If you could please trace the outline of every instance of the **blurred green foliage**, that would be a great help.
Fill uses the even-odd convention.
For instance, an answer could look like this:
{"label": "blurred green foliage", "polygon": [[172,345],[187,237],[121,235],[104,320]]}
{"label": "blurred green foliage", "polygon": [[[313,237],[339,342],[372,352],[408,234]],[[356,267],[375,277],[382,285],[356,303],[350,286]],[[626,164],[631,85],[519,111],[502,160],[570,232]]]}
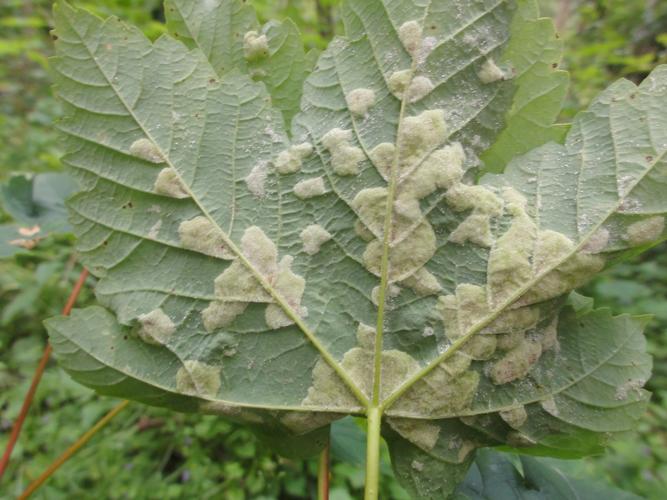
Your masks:
{"label": "blurred green foliage", "polygon": [[[315,485],[315,462],[286,461],[275,456],[246,429],[213,417],[192,417],[133,404],[51,479],[35,498],[218,498],[227,499],[312,498]],[[656,371],[650,385],[655,397],[636,434],[617,442],[605,456],[571,463],[567,471],[580,478],[597,477],[649,499],[662,499],[667,488],[667,260],[667,247],[662,245],[638,261],[616,267],[581,292],[596,299],[596,305],[631,313],[655,315],[647,333]],[[61,144],[52,124],[60,111],[50,89],[47,60],[52,52],[49,34],[51,0],[3,0],[0,6],[0,182],[5,183],[13,172],[50,172],[60,170]],[[566,56],[562,66],[572,72],[572,87],[563,115],[566,121],[612,80],[624,76],[639,82],[654,65],[667,62],[667,0],[540,0],[545,13],[553,15],[566,42]],[[15,419],[46,340],[40,320],[58,313],[80,270],[71,256],[71,237],[54,235],[41,240],[36,248],[0,262],[0,448],[4,447],[11,423]],[[13,498],[77,437],[115,404],[72,382],[55,364],[49,365],[0,492],[0,498]],[[252,0],[262,19],[291,17],[301,27],[308,47],[322,49],[340,24],[335,10],[341,0]],[[115,14],[139,26],[154,40],[163,32],[160,0],[106,0],[102,2],[71,0],[102,15]],[[363,489],[362,454],[351,454],[334,443],[332,500],[359,498]],[[400,500],[406,498],[384,465],[383,498]],[[79,304],[92,301],[90,286],[85,289]],[[0,211],[0,226],[11,221],[9,213]],[[355,425],[348,420],[342,426],[341,437]]]}

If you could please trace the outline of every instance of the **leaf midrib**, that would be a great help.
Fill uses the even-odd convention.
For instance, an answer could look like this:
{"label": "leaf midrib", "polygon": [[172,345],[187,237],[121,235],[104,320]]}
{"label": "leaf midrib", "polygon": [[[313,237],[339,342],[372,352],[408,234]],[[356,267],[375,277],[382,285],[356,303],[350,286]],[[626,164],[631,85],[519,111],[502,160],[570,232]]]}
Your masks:
{"label": "leaf midrib", "polygon": [[202,205],[169,158],[142,123],[102,67],[80,32],[70,22],[70,26],[77,35],[81,44],[86,50],[98,69],[105,79],[115,95],[144,134],[156,147],[164,159],[166,165],[173,169],[176,173],[186,191],[204,215],[214,226],[220,234],[224,242],[232,252],[277,303],[288,317],[299,327],[323,358],[332,368],[348,387],[352,393],[362,405],[368,406],[368,399],[358,386],[336,361],[300,317],[252,264],[213,218],[206,208]]}

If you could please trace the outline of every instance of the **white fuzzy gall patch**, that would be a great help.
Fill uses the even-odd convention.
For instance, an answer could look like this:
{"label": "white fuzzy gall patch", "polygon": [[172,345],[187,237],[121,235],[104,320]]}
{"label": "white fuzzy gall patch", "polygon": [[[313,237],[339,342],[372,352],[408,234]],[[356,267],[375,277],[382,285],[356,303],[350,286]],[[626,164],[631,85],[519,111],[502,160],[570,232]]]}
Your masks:
{"label": "white fuzzy gall patch", "polygon": [[345,130],[338,128],[333,129],[323,136],[322,140],[322,144],[329,150],[337,148],[343,144],[348,143],[353,139],[353,135],[351,130]]}
{"label": "white fuzzy gall patch", "polygon": [[607,246],[610,238],[610,234],[608,230],[604,228],[601,228],[595,232],[588,241],[582,250],[584,253],[595,254],[602,252]]}
{"label": "white fuzzy gall patch", "polygon": [[386,179],[388,179],[390,175],[392,165],[394,161],[396,153],[396,148],[394,144],[390,143],[381,143],[370,152],[370,158],[379,173]]}
{"label": "white fuzzy gall patch", "polygon": [[317,254],[320,250],[322,245],[332,239],[332,235],[321,226],[319,225],[310,225],[299,234],[303,243],[303,248],[304,252],[311,256]]}
{"label": "white fuzzy gall patch", "polygon": [[[395,298],[399,296],[401,292],[401,288],[394,284],[389,284],[385,293],[385,297],[391,299]],[[380,286],[373,287],[371,294],[371,299],[374,305],[378,306],[379,302]]]}
{"label": "white fuzzy gall patch", "polygon": [[498,412],[500,416],[511,428],[517,429],[524,425],[527,420],[528,415],[524,407],[521,406],[513,409]]}
{"label": "white fuzzy gall patch", "polygon": [[215,397],[221,386],[220,373],[220,369],[195,360],[186,360],[176,374],[176,387],[179,392],[209,397]]}
{"label": "white fuzzy gall patch", "polygon": [[268,167],[266,163],[260,163],[253,168],[248,176],[244,179],[249,191],[256,197],[260,199],[266,197],[266,183],[268,176]]}
{"label": "white fuzzy gall patch", "polygon": [[429,78],[422,76],[416,76],[412,81],[407,90],[405,96],[410,103],[414,103],[424,98],[434,90],[435,86]]}
{"label": "white fuzzy gall patch", "polygon": [[415,161],[420,159],[428,152],[438,147],[446,140],[447,134],[447,128],[444,110],[428,110],[418,115],[405,118],[401,131],[400,143],[402,148],[402,161],[410,165]]}
{"label": "white fuzzy gall patch", "polygon": [[[294,259],[292,256],[286,255],[280,262],[278,268],[278,272],[273,284],[276,289],[294,312],[301,317],[307,317],[307,309],[301,306],[302,297],[305,290],[305,280],[300,276],[295,274],[291,269]],[[294,324],[294,320],[287,314],[283,308],[275,304],[269,304],[265,312],[265,320],[270,329],[277,329],[289,326]]]}
{"label": "white fuzzy gall patch", "polygon": [[304,160],[313,154],[313,146],[309,143],[304,143],[302,144],[295,145],[280,153],[274,163],[278,173],[285,175],[298,172],[301,168]]}
{"label": "white fuzzy gall patch", "polygon": [[130,153],[135,156],[151,163],[163,163],[164,159],[158,147],[150,140],[146,138],[142,138],[133,142],[130,148]]}
{"label": "white fuzzy gall patch", "polygon": [[187,198],[190,196],[187,190],[176,171],[172,168],[165,168],[159,173],[154,185],[154,191],[158,194],[174,198],[181,199]]}
{"label": "white fuzzy gall patch", "polygon": [[437,278],[425,268],[423,267],[419,269],[411,276],[402,282],[402,284],[411,289],[417,294],[421,296],[426,296],[438,294],[442,291],[442,287]]}
{"label": "white fuzzy gall patch", "polygon": [[202,320],[205,330],[210,333],[222,328],[226,328],[232,324],[236,317],[243,313],[247,307],[249,303],[241,302],[212,302],[207,308],[202,311]]}
{"label": "white fuzzy gall patch", "polygon": [[412,80],[413,72],[409,69],[395,72],[390,75],[388,81],[388,85],[391,92],[399,99],[403,99],[405,93],[409,87]]}
{"label": "white fuzzy gall patch", "polygon": [[360,88],[352,91],[346,96],[346,101],[349,109],[354,115],[361,116],[366,116],[370,108],[375,105],[376,99],[375,93],[372,89]]}
{"label": "white fuzzy gall patch", "polygon": [[422,45],[422,39],[423,33],[421,25],[418,21],[412,20],[401,25],[398,32],[400,39],[406,49],[411,55],[416,56]]}
{"label": "white fuzzy gall patch", "polygon": [[489,215],[477,213],[473,213],[468,217],[450,234],[449,239],[451,242],[463,245],[468,242],[483,247],[490,248],[493,243],[493,236],[491,230],[490,219]]}
{"label": "white fuzzy gall patch", "polygon": [[418,446],[424,450],[432,450],[437,443],[440,433],[440,428],[438,425],[425,421],[415,419],[401,418],[389,418],[388,422],[392,428],[402,436]]}
{"label": "white fuzzy gall patch", "polygon": [[146,314],[139,316],[138,320],[140,324],[140,328],[137,333],[141,339],[147,343],[155,345],[163,345],[167,343],[176,330],[176,326],[169,316],[166,315],[162,309],[157,309]]}
{"label": "white fuzzy gall patch", "polygon": [[244,254],[248,259],[264,276],[271,277],[277,272],[277,260],[278,252],[275,244],[258,226],[251,226],[245,231],[241,241],[241,247]]}
{"label": "white fuzzy gall patch", "polygon": [[656,216],[631,224],[627,229],[627,234],[625,238],[630,244],[637,246],[652,243],[659,239],[665,229],[665,218],[661,216]]}
{"label": "white fuzzy gall patch", "polygon": [[559,414],[559,410],[555,401],[553,397],[548,399],[541,401],[540,405],[541,403],[542,408],[550,414],[556,416],[560,415]]}
{"label": "white fuzzy gall patch", "polygon": [[478,76],[483,83],[488,84],[492,83],[497,81],[506,79],[506,74],[496,64],[492,59],[488,59],[482,66],[478,73]]}
{"label": "white fuzzy gall patch", "polygon": [[303,143],[297,144],[291,147],[291,150],[296,154],[302,159],[306,159],[312,155],[314,151],[313,145],[307,141]]}
{"label": "white fuzzy gall patch", "polygon": [[250,303],[268,304],[265,313],[266,324],[273,330],[294,324],[294,316],[307,317],[307,308],[300,306],[305,288],[305,280],[291,270],[294,258],[287,255],[278,263],[278,251],[276,246],[258,226],[252,226],[246,230],[241,240],[241,251],[251,265],[273,288],[281,298],[280,306],[275,297],[268,293],[260,279],[241,262],[237,260],[224,270],[222,274],[215,279],[215,292],[217,300],[201,313],[207,332],[230,325],[236,317],[245,311],[246,306]]}
{"label": "white fuzzy gall patch", "polygon": [[340,176],[349,176],[359,174],[359,164],[364,160],[365,156],[363,150],[350,144],[353,136],[351,131],[335,128],[326,134],[322,139],[322,143],[329,151],[331,155],[331,164],[335,173]]}
{"label": "white fuzzy gall patch", "polygon": [[420,64],[423,64],[429,56],[433,51],[437,45],[437,38],[430,36],[424,38],[418,54],[417,59]]}
{"label": "white fuzzy gall patch", "polygon": [[266,57],[269,55],[269,49],[267,35],[260,35],[255,31],[249,31],[244,36],[244,50],[245,58],[252,61],[258,59]]}
{"label": "white fuzzy gall patch", "polygon": [[318,178],[309,179],[298,182],[293,189],[295,196],[303,200],[323,195],[326,193],[326,188],[322,177],[316,177]]}
{"label": "white fuzzy gall patch", "polygon": [[375,328],[365,324],[360,323],[357,330],[357,335],[356,335],[358,344],[362,349],[373,350],[375,346],[375,341],[377,333]]}
{"label": "white fuzzy gall patch", "polygon": [[207,218],[203,216],[199,216],[187,221],[182,222],[179,226],[178,231],[181,243],[185,248],[216,257],[227,260],[232,260],[235,256],[229,249],[225,242],[220,229]]}

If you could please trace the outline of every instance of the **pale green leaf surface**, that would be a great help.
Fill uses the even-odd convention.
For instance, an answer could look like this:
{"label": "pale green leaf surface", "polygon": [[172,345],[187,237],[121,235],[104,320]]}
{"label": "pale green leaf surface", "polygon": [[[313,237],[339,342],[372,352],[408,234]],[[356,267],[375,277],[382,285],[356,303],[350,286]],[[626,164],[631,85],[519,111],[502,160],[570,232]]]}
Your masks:
{"label": "pale green leaf surface", "polygon": [[510,64],[516,76],[518,88],[507,116],[505,127],[495,142],[483,155],[484,171],[500,173],[512,159],[550,141],[562,142],[568,127],[554,124],[558,117],[569,86],[569,76],[567,72],[557,69],[561,61],[563,44],[555,30],[552,19],[540,18],[535,4],[531,10],[528,4],[521,18],[516,20],[510,42],[500,61]]}
{"label": "pale green leaf surface", "polygon": [[[477,187],[469,183],[480,156],[498,137],[523,87],[493,62],[506,52],[512,31],[544,40],[527,3],[481,0],[477,2],[349,0],[342,11],[349,37],[334,39],[305,83],[300,113],[294,118],[290,144],[281,117],[264,85],[252,81],[242,66],[221,76],[212,68],[213,44],[191,49],[166,36],[152,43],[116,19],[103,21],[61,3],[57,9],[57,89],[68,110],[60,127],[68,136],[69,154],[64,158],[83,186],[70,205],[83,261],[100,279],[96,292],[103,307],[50,323],[51,336],[67,339],[63,364],[85,383],[103,385],[104,373],[154,387],[166,402],[165,392],[196,401],[198,409],[306,434],[347,413],[363,413],[371,404],[381,408],[399,446],[440,457],[438,467],[408,472],[430,488],[434,474],[458,478],[474,448],[494,444],[531,447],[532,453],[577,456],[598,451],[611,434],[633,429],[648,396],[642,389],[651,369],[642,337],[643,319],[615,318],[603,310],[577,314],[563,307],[569,294],[620,255],[644,249],[664,238],[667,131],[663,110],[667,100],[667,69],[659,68],[639,87],[620,81],[577,117],[563,146],[552,142],[512,161],[505,174],[485,177]],[[103,344],[90,336],[90,314],[104,319],[108,333]],[[189,24],[206,33],[226,25],[213,15]],[[165,357],[130,355],[149,349]],[[529,56],[537,62],[549,49]]]}
{"label": "pale green leaf surface", "polygon": [[[166,0],[165,5],[165,12],[170,33],[191,47],[198,48],[205,54],[215,71],[222,77],[229,72],[238,71],[251,75],[253,79],[265,83],[276,108],[282,112],[287,125],[298,111],[302,88],[308,64],[302,40],[298,29],[290,19],[280,22],[270,22],[261,28],[252,6],[239,0],[218,0],[203,2],[194,2],[187,0]],[[244,40],[248,32],[255,32],[260,36],[266,36],[268,51],[266,55],[248,59],[244,46]]]}

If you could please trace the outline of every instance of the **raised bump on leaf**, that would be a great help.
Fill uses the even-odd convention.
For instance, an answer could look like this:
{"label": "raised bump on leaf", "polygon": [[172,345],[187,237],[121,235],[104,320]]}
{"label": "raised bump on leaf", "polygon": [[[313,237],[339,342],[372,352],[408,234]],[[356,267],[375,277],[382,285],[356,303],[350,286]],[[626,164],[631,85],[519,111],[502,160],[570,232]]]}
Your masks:
{"label": "raised bump on leaf", "polygon": [[413,274],[401,282],[401,284],[413,290],[416,294],[425,296],[438,294],[442,290],[442,286],[434,275],[424,268],[422,267]]}
{"label": "raised bump on leaf", "polygon": [[205,329],[209,334],[216,330],[230,326],[236,318],[244,312],[248,306],[248,302],[231,302],[212,302],[207,308],[202,311],[202,321]]}
{"label": "raised bump on leaf", "polygon": [[326,187],[324,183],[323,177],[318,177],[299,181],[294,187],[294,193],[297,198],[304,200],[312,198],[326,194]]}
{"label": "raised bump on leaf", "polygon": [[599,228],[591,237],[582,249],[582,252],[586,253],[595,254],[603,252],[609,243],[610,237],[610,232],[604,228]]}
{"label": "raised bump on leaf", "polygon": [[429,78],[422,76],[418,76],[413,79],[408,88],[406,94],[405,92],[405,97],[410,103],[414,103],[422,99],[432,92],[435,87],[433,83]]}
{"label": "raised bump on leaf", "polygon": [[228,248],[217,226],[211,222],[207,217],[199,216],[193,219],[182,222],[179,226],[178,231],[181,243],[185,248],[223,259],[229,260],[233,260],[235,256]]}
{"label": "raised bump on leaf", "polygon": [[311,256],[317,254],[320,250],[322,245],[332,239],[332,235],[321,226],[319,225],[310,225],[299,234],[303,242],[303,248],[304,252]]}
{"label": "raised bump on leaf", "polygon": [[405,22],[405,23],[400,26],[398,31],[400,39],[407,51],[414,56],[416,56],[422,44],[423,31],[419,22],[415,20]]}
{"label": "raised bump on leaf", "polygon": [[130,153],[135,156],[149,162],[158,164],[164,162],[164,159],[158,147],[150,140],[146,138],[140,138],[132,143],[130,147]]}
{"label": "raised bump on leaf", "polygon": [[503,80],[507,77],[505,73],[492,59],[487,59],[484,63],[478,73],[478,76],[483,83],[488,84],[501,80]]}
{"label": "raised bump on leaf", "polygon": [[221,386],[221,369],[196,360],[186,360],[176,374],[176,386],[179,391],[187,394],[200,395],[206,397],[215,397]]}
{"label": "raised bump on leaf", "polygon": [[176,330],[176,326],[170,317],[161,309],[156,309],[146,314],[140,315],[138,319],[140,326],[138,334],[141,339],[150,344],[157,345],[163,345],[167,343]]}
{"label": "raised bump on leaf", "polygon": [[412,70],[408,69],[404,70],[397,71],[391,74],[388,79],[388,86],[390,91],[399,99],[403,99],[403,98],[411,83],[413,74]]}
{"label": "raised bump on leaf", "polygon": [[[294,258],[288,255],[280,261],[275,279],[273,285],[290,306],[294,310],[302,317],[307,317],[307,311],[301,307],[301,302],[305,288],[305,280],[300,276],[295,274],[291,268]],[[294,320],[288,316],[282,308],[275,304],[268,304],[265,314],[265,320],[270,329],[276,329],[288,326],[294,324]]]}
{"label": "raised bump on leaf", "polygon": [[[270,329],[276,329],[291,325],[295,321],[285,313],[281,305],[275,304],[273,298],[245,265],[237,259],[215,279],[216,300],[203,312],[203,317],[208,326],[207,331],[229,325],[245,308],[248,303],[268,303],[265,313],[265,320]],[[278,264],[278,251],[276,246],[258,226],[252,226],[245,231],[241,241],[241,249],[245,257],[297,314],[304,318],[307,314],[307,310],[300,305],[305,288],[305,280],[291,271],[293,257],[286,254]]]}
{"label": "raised bump on leaf", "polygon": [[427,110],[418,115],[405,118],[401,130],[401,135],[399,139],[399,143],[401,150],[401,163],[404,165],[412,166],[418,161],[427,153],[442,145],[446,139],[448,130],[445,120],[445,115],[444,110]]}
{"label": "raised bump on leaf", "polygon": [[560,412],[557,406],[556,402],[553,397],[540,401],[540,406],[548,413],[554,416],[558,416]]}
{"label": "raised bump on leaf", "polygon": [[248,176],[244,179],[249,191],[256,197],[261,199],[266,196],[266,184],[268,176],[268,167],[267,163],[263,162],[257,165],[253,168]]}
{"label": "raised bump on leaf", "polygon": [[337,175],[344,176],[349,176],[359,174],[359,165],[365,158],[365,153],[359,148],[350,144],[353,136],[351,131],[335,128],[326,134],[322,139],[322,143],[329,151],[331,155],[331,164],[334,171]]}
{"label": "raised bump on leaf", "polygon": [[617,401],[624,401],[628,399],[631,394],[641,395],[643,388],[646,384],[648,380],[642,379],[631,379],[618,386],[614,396]]}
{"label": "raised bump on leaf", "polygon": [[[386,296],[391,299],[397,298],[401,292],[401,288],[394,284],[390,283],[387,288],[386,292]],[[380,287],[376,285],[373,289],[371,293],[371,299],[373,303],[376,307],[379,305],[379,301]]]}
{"label": "raised bump on leaf", "polygon": [[516,211],[509,228],[495,243],[490,254],[488,264],[488,279],[491,295],[491,304],[499,304],[506,300],[518,289],[534,276],[532,258],[535,246],[535,241],[537,237],[537,227],[523,209],[521,210]]}
{"label": "raised bump on leaf", "polygon": [[516,347],[505,354],[502,358],[491,365],[488,371],[489,376],[494,384],[499,385],[505,384],[525,377],[533,366],[538,362],[542,353],[542,347],[540,343],[534,340],[526,338]]}
{"label": "raised bump on leaf", "polygon": [[244,34],[244,50],[245,58],[251,61],[269,56],[269,49],[267,36],[264,34],[260,35],[257,31],[250,31]]}
{"label": "raised bump on leaf", "polygon": [[449,189],[461,181],[464,175],[463,165],[465,157],[462,147],[458,142],[437,150],[427,157],[419,167],[408,175],[399,188],[399,197],[422,199],[433,193],[438,189]]}
{"label": "raised bump on leaf", "polygon": [[[416,227],[408,239],[404,240],[393,246],[389,264],[390,281],[395,282],[407,279],[426,264],[434,256],[436,249],[436,236],[428,223],[423,223]],[[382,243],[378,240],[373,240],[367,247],[363,255],[364,263],[367,269],[376,275],[380,275],[382,255]]]}
{"label": "raised bump on leaf", "polygon": [[459,184],[454,186],[447,192],[446,197],[448,203],[455,211],[461,211],[473,209],[478,212],[492,216],[500,216],[503,210],[504,204],[502,199],[490,190],[482,186],[474,186],[463,184]]}
{"label": "raised bump on leaf", "polygon": [[640,221],[631,224],[627,229],[627,234],[624,238],[633,245],[638,246],[653,242],[659,239],[665,229],[665,218],[661,216],[656,216]]}
{"label": "raised bump on leaf", "polygon": [[363,88],[359,88],[352,91],[346,95],[346,101],[349,109],[354,115],[363,117],[367,115],[370,108],[374,106],[376,98],[375,93],[372,89]]}
{"label": "raised bump on leaf", "polygon": [[428,374],[413,385],[394,405],[395,410],[408,412],[417,415],[427,415],[441,412],[454,413],[465,409],[470,406],[479,384],[479,374],[475,371],[467,371],[455,376],[450,375],[445,368],[447,362],[437,366]]}
{"label": "raised bump on leaf", "polygon": [[372,350],[375,346],[376,330],[374,327],[360,323],[357,329],[357,341],[359,345],[362,349]]}
{"label": "raised bump on leaf", "polygon": [[526,410],[524,406],[514,408],[499,412],[500,417],[512,428],[517,429],[524,425],[528,417]]}
{"label": "raised bump on leaf", "polygon": [[426,451],[432,450],[437,443],[440,433],[440,427],[436,424],[421,420],[395,417],[388,419],[389,425],[402,436]]}
{"label": "raised bump on leaf", "polygon": [[491,230],[491,223],[489,215],[480,213],[478,214],[473,214],[466,218],[450,235],[449,240],[462,246],[468,242],[476,245],[489,248],[493,245],[493,236]]}
{"label": "raised bump on leaf", "polygon": [[304,160],[313,154],[313,146],[309,143],[303,143],[292,146],[279,154],[274,163],[277,171],[283,175],[291,174],[300,171]]}
{"label": "raised bump on leaf", "polygon": [[[358,346],[351,349],[345,353],[340,364],[364,393],[370,397],[372,395],[375,335],[375,329],[363,324],[359,324],[357,332]],[[306,397],[303,401],[303,405],[337,407],[355,407],[356,403],[350,392],[334,373],[332,368],[321,359],[316,364],[312,374],[312,385],[309,389]],[[381,388],[382,397],[388,396],[408,377],[419,369],[419,363],[407,353],[397,350],[384,350],[381,355],[381,365],[383,374]]]}
{"label": "raised bump on leaf", "polygon": [[178,174],[174,169],[169,167],[161,170],[158,175],[154,185],[154,189],[157,194],[179,199],[187,198],[190,196]]}
{"label": "raised bump on leaf", "polygon": [[371,160],[378,171],[385,179],[388,179],[395,156],[396,152],[396,146],[391,143],[381,143],[372,150],[370,151],[369,155]]}

